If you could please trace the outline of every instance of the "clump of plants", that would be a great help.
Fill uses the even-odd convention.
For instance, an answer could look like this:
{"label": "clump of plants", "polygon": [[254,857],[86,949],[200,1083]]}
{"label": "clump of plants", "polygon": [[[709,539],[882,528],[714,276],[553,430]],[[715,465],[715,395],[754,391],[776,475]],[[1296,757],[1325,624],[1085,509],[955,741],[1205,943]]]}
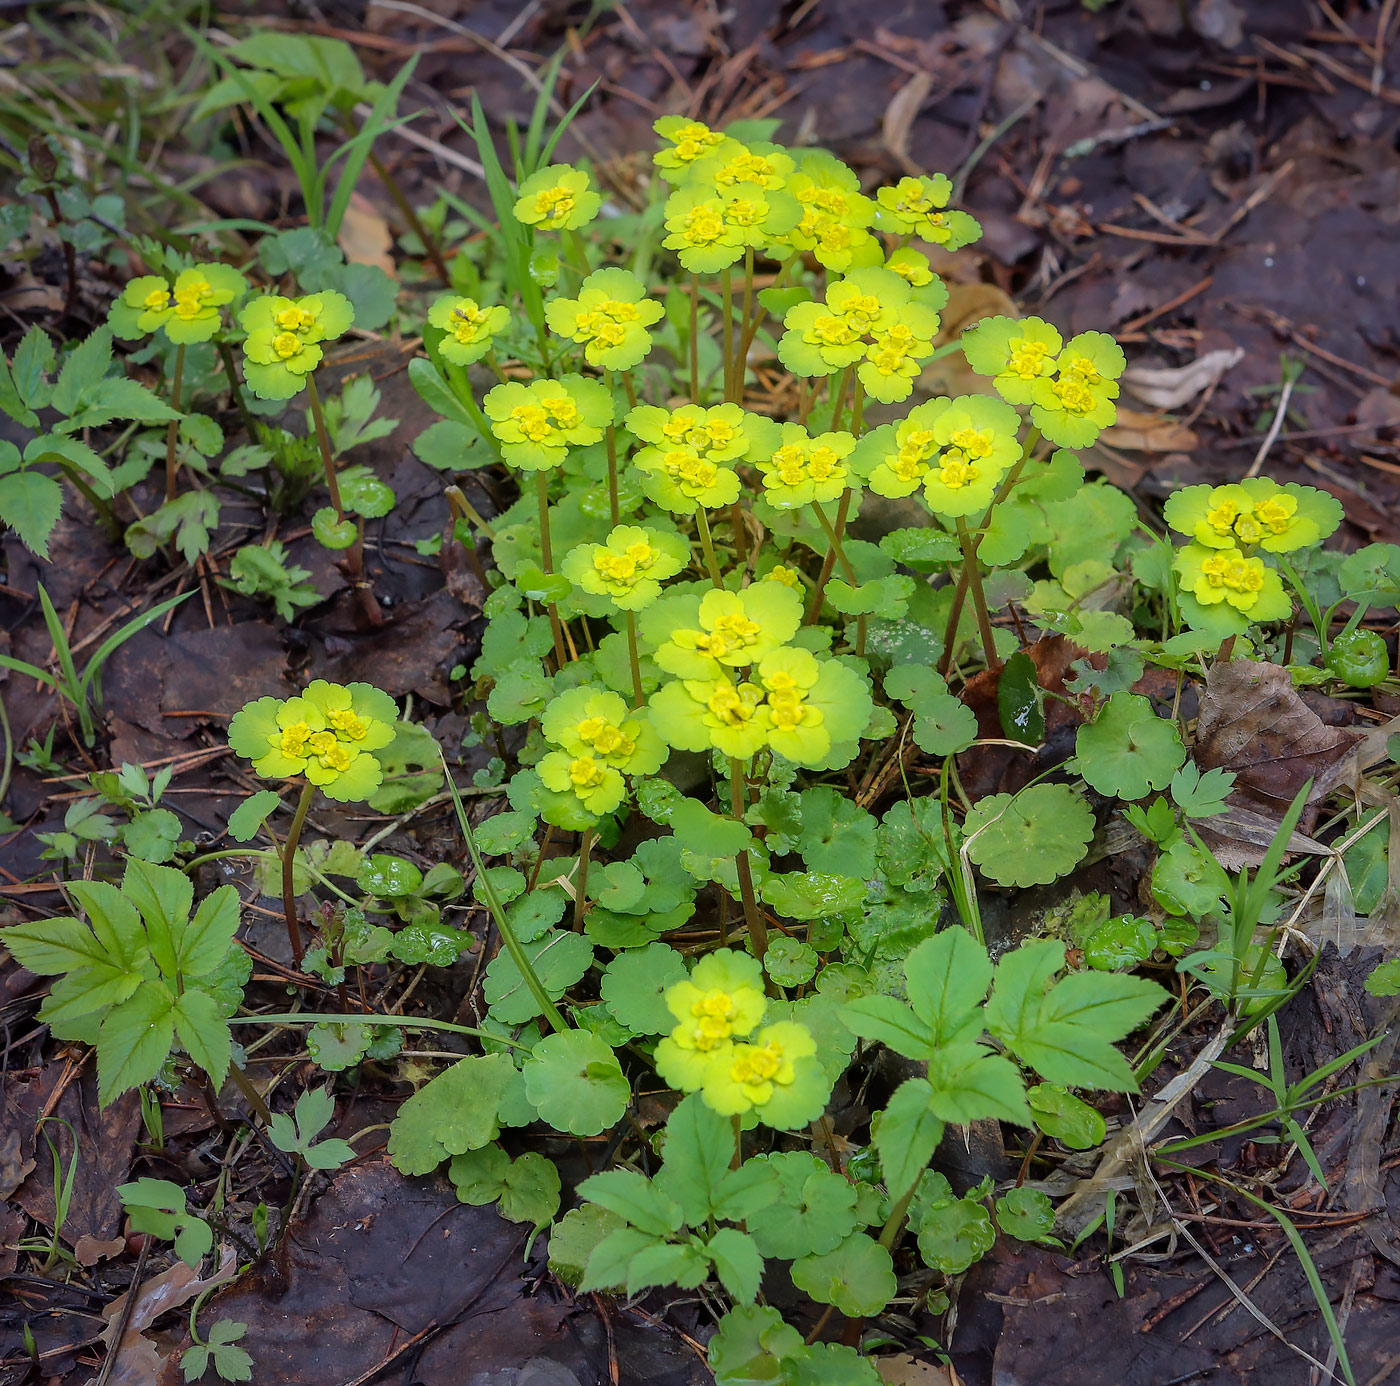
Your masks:
{"label": "clump of plants", "polygon": [[[551,1266],[583,1291],[718,1286],[725,1307],[708,1350],[717,1381],[874,1386],[869,1327],[909,1283],[931,1305],[1003,1235],[1053,1242],[1055,1207],[1022,1179],[957,1188],[931,1167],[948,1128],[988,1122],[1032,1170],[1040,1150],[1094,1148],[1105,1135],[1093,1094],[1136,1092],[1173,1024],[1179,976],[1248,1027],[1276,1011],[1296,987],[1273,956],[1284,835],[1253,881],[1221,871],[1194,826],[1222,812],[1231,777],[1195,771],[1176,721],[1132,689],[1149,663],[1184,676],[1221,650],[1287,664],[1301,680],[1367,683],[1356,641],[1366,609],[1400,592],[1398,553],[1332,565],[1318,553],[1342,512],[1325,492],[1262,478],[1177,492],[1157,533],[1120,490],[1087,478],[1079,455],[1112,423],[1125,356],[1109,335],[996,316],[944,341],[942,263],[981,234],[943,176],[907,177],[868,196],[854,172],[824,150],[782,148],[751,124],[720,131],[678,116],[658,120],[651,214],[610,219],[590,171],[549,161],[553,144],[533,125],[508,178],[476,112],[475,131],[498,215],[481,272],[427,304],[412,383],[442,418],[415,440],[418,456],[449,474],[494,466],[518,482],[518,500],[487,523],[457,493],[454,541],[491,551],[486,631],[462,687],[502,747],[502,810],[473,830],[457,798],[467,860],[422,871],[397,856],[298,845],[313,794],[361,802],[419,775],[417,804],[444,782],[385,693],[317,681],[292,700],[257,699],[234,718],[228,742],[263,778],[298,787],[289,825],[259,854],[283,897],[294,960],[341,988],[342,1011],[259,1017],[315,1025],[311,1049],[330,1073],[392,1054],[397,1029],[418,1024],[464,1034],[474,1050],[421,1085],[393,1120],[388,1153],[406,1175],[445,1169],[461,1197],[547,1232]],[[63,978],[45,1009],[64,1035],[96,1042],[105,1097],[149,1079],[180,1052],[217,1081],[229,1068],[236,975],[222,894],[196,912],[162,867],[131,862],[122,885],[72,887],[87,916],[10,928],[5,937],[25,965]],[[307,394],[329,503],[312,522],[374,604],[362,564],[363,519],[394,500],[337,466],[314,374],[356,310],[338,291],[244,294],[242,277],[200,265],[129,285],[113,315],[120,333],[242,334],[242,388],[267,401]],[[1150,917],[1082,909],[1064,935],[987,939],[982,906],[989,891],[1051,885],[1076,873],[1113,817],[1124,814],[1158,849]],[[345,975],[390,957],[450,964],[473,940],[440,912],[469,888],[502,942],[485,967],[479,1025],[345,1010]],[[52,359],[31,348],[23,366],[73,422],[111,392],[105,343],[46,383]],[[53,496],[27,478],[45,460],[87,490],[104,475],[60,426],[14,464],[7,495]],[[607,1165],[570,1190],[530,1139],[541,1131],[610,1139]],[[970,798],[959,777],[963,754],[991,742],[1025,758],[1021,788]],[[840,1342],[798,1328],[763,1300],[777,1263],[822,1317],[845,1316]],[[1047,691],[1027,648],[1044,635],[1078,647],[1067,690]],[[298,579],[273,552],[238,575],[294,615]],[[930,360],[960,350],[978,388],[932,399],[918,385]],[[1065,698],[1080,722],[1070,760],[1041,755],[1048,698]],[[281,796],[269,788],[236,814],[240,840],[271,832]],[[320,884],[336,897],[305,952],[297,899]],[[830,1119],[858,1077],[871,1114],[845,1139]],[[756,361],[781,363],[780,388],[755,390]],[[144,393],[120,417],[164,420]],[[1332,615],[1349,598],[1358,613],[1333,641]],[[641,1091],[665,1125],[637,1122]],[[17,527],[38,548],[42,513]]]}

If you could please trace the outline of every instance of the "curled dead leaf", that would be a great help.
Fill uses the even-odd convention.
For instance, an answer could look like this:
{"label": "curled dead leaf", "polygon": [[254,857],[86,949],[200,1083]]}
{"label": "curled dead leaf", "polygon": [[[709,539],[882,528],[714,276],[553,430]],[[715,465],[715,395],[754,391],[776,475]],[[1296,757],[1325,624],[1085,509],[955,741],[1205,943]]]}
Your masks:
{"label": "curled dead leaf", "polygon": [[1228,813],[1199,823],[1201,836],[1227,870],[1259,865],[1290,804],[1308,780],[1312,782],[1290,851],[1326,851],[1308,836],[1325,797],[1352,772],[1362,731],[1328,725],[1300,698],[1283,666],[1240,659],[1211,666],[1201,698],[1193,757],[1201,770],[1220,768],[1236,773],[1235,787],[1227,800]]}
{"label": "curled dead leaf", "polygon": [[1222,348],[1205,353],[1182,367],[1162,368],[1136,366],[1128,368],[1121,377],[1122,384],[1137,399],[1157,409],[1172,409],[1182,406],[1219,381],[1223,375],[1244,357],[1244,348]]}
{"label": "curled dead leaf", "polygon": [[922,171],[908,153],[908,145],[911,128],[933,86],[933,77],[929,72],[919,71],[913,74],[896,93],[885,110],[882,123],[882,131],[885,144],[907,173],[918,177]]}
{"label": "curled dead leaf", "polygon": [[1159,414],[1147,414],[1120,407],[1117,412],[1117,423],[1103,430],[1101,437],[1103,442],[1113,447],[1129,451],[1159,453],[1192,451],[1200,440],[1194,431],[1174,418]]}

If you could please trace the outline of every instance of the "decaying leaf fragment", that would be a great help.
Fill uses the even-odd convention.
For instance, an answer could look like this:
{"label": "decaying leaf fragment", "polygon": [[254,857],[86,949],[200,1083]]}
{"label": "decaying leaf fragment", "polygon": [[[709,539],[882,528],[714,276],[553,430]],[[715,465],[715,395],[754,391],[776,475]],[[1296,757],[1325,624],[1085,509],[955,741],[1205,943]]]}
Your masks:
{"label": "decaying leaf fragment", "polygon": [[1362,731],[1326,725],[1299,697],[1284,666],[1237,659],[1211,666],[1200,702],[1193,756],[1199,768],[1232,770],[1237,776],[1226,813],[1198,824],[1201,837],[1230,871],[1259,864],[1290,803],[1308,780],[1313,780],[1299,825],[1290,842],[1291,851],[1326,852],[1326,848],[1305,835],[1313,827],[1321,801],[1348,775]]}

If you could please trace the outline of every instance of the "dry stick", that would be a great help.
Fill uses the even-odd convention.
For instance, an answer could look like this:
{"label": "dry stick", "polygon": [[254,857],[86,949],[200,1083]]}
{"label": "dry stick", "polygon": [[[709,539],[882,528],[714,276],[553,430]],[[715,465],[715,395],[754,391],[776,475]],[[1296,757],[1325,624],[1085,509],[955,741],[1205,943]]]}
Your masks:
{"label": "dry stick", "polygon": [[[542,468],[536,470],[536,491],[539,516],[542,567],[545,574],[553,574],[552,545],[548,512],[548,494],[547,471]],[[561,669],[568,663],[564,647],[562,630],[555,602],[551,602],[546,606],[551,624],[557,668]]]}
{"label": "dry stick", "polygon": [[[177,456],[177,442],[179,417],[170,420],[167,431],[166,448],[166,503],[172,502],[176,498],[178,469]],[[184,343],[178,345],[173,369],[170,406],[178,416],[185,352]]]}
{"label": "dry stick", "polygon": [[451,287],[451,277],[440,247],[424,225],[394,176],[375,152],[370,151],[369,162],[411,230],[418,238],[444,285]]}
{"label": "dry stick", "polygon": [[1283,382],[1275,414],[1269,429],[1245,475],[1252,478],[1258,474],[1270,449],[1277,438],[1285,418],[1290,398],[1298,376],[1291,373]]}
{"label": "dry stick", "polygon": [[314,792],[314,786],[309,782],[304,782],[287,838],[283,845],[282,872],[282,889],[284,914],[294,966],[298,972],[302,971],[304,948],[295,906],[294,873],[295,853]]}

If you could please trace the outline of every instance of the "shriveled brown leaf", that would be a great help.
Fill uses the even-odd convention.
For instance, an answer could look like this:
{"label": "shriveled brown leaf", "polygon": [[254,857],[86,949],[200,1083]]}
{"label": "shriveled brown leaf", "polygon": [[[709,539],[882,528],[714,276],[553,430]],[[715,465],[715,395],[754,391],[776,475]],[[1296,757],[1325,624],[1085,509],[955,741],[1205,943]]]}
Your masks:
{"label": "shriveled brown leaf", "polygon": [[926,1362],[922,1362],[907,1354],[902,1353],[876,1359],[876,1365],[881,1380],[888,1386],[950,1386],[951,1380],[946,1369]]}
{"label": "shriveled brown leaf", "polygon": [[916,162],[909,157],[908,144],[912,125],[932,89],[933,77],[929,72],[918,71],[909,78],[890,101],[884,113],[882,131],[885,144],[907,173],[917,177],[921,171]]}
{"label": "shriveled brown leaf", "polygon": [[1139,400],[1158,409],[1173,409],[1185,404],[1219,381],[1223,375],[1244,357],[1243,347],[1210,350],[1183,366],[1162,368],[1136,366],[1126,369],[1121,378],[1123,386]]}
{"label": "shriveled brown leaf", "polygon": [[1227,800],[1228,814],[1199,822],[1200,834],[1228,870],[1258,865],[1289,806],[1307,781],[1313,781],[1290,850],[1315,851],[1320,847],[1308,837],[1323,799],[1347,776],[1355,760],[1354,750],[1364,735],[1355,729],[1328,726],[1302,700],[1282,666],[1239,659],[1211,666],[1201,698],[1193,757],[1202,770],[1221,768],[1236,773],[1235,787]]}
{"label": "shriveled brown leaf", "polygon": [[1199,440],[1194,431],[1177,420],[1165,415],[1143,413],[1120,407],[1117,412],[1117,423],[1103,430],[1102,441],[1112,447],[1133,451],[1157,453],[1188,452],[1196,447]]}
{"label": "shriveled brown leaf", "polygon": [[398,276],[391,252],[393,243],[392,233],[383,216],[363,194],[357,192],[352,195],[337,237],[338,244],[349,262],[375,265],[393,278]]}

